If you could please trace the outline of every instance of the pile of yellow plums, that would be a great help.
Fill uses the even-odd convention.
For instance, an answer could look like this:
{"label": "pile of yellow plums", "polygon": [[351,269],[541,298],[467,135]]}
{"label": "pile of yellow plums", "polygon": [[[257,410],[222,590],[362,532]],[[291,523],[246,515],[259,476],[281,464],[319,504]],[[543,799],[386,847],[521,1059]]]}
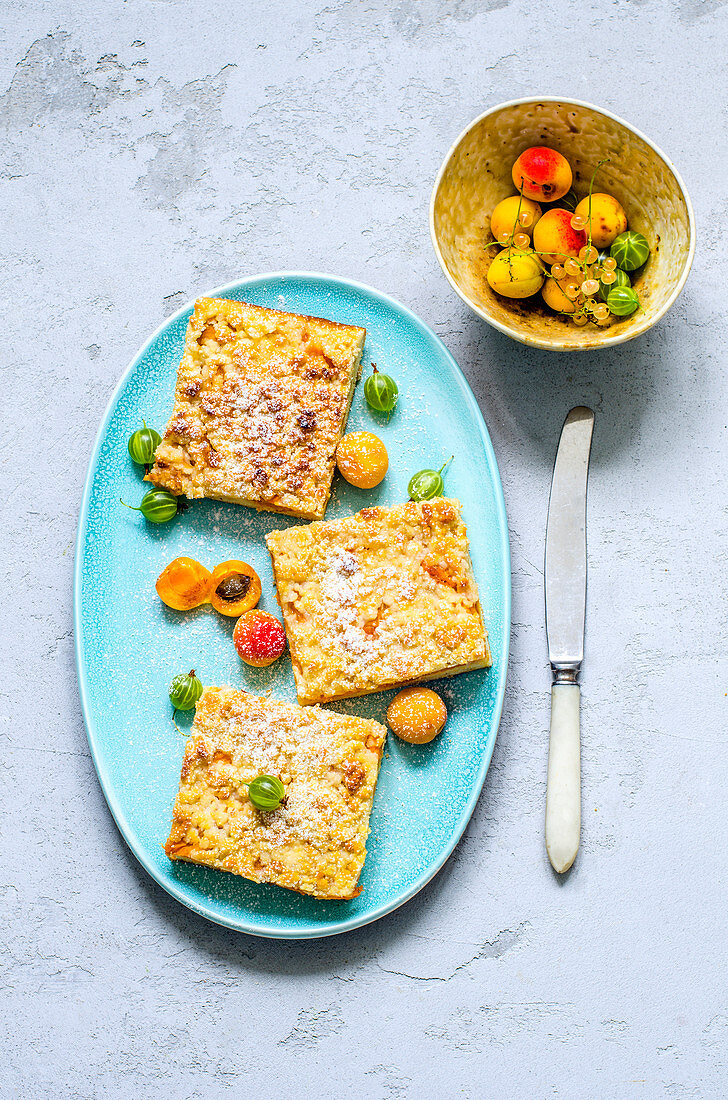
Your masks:
{"label": "pile of yellow plums", "polygon": [[569,318],[577,327],[592,323],[602,327],[611,324],[614,318],[628,316],[640,306],[628,273],[644,265],[651,249],[643,234],[628,231],[626,212],[616,198],[606,193],[592,193],[593,178],[587,195],[579,201],[572,190],[573,174],[566,157],[549,147],[532,147],[525,150],[514,163],[511,175],[518,194],[502,199],[491,213],[490,226],[494,241],[502,250],[493,258],[487,272],[488,283],[495,292],[510,299],[528,299],[539,292],[548,308]]}

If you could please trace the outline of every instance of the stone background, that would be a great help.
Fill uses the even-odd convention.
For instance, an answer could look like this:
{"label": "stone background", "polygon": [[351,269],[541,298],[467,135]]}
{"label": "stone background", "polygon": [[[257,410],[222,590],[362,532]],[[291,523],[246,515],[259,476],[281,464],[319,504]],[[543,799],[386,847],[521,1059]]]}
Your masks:
{"label": "stone background", "polygon": [[[450,1098],[719,1097],[726,1093],[726,727],[727,401],[725,362],[727,4],[721,0],[619,0],[588,6],[572,0],[401,0],[122,2],[5,2],[0,28],[3,251],[2,561],[8,568],[2,631],[3,1005],[2,1097],[299,1097]],[[370,283],[408,304],[436,329],[461,364],[478,396],[498,454],[511,526],[514,592],[512,661],[504,716],[487,784],[466,835],[447,866],[416,900],[378,924],[344,937],[310,943],[266,942],[210,925],[173,902],[139,867],[115,831],[89,757],[77,694],[71,628],[73,546],[83,479],[97,426],[116,381],[142,340],[185,299],[244,274],[285,268],[330,271]],[[689,286],[666,320],[640,340],[612,351],[571,357],[528,351],[479,323],[449,290],[429,245],[426,217],[432,179],[450,142],[478,112],[507,97],[558,93],[603,103],[650,135],[677,162],[695,202],[700,242]],[[568,408],[583,401],[598,411],[590,490],[590,585],[583,709],[584,823],[581,855],[571,875],[558,881],[546,861],[542,839],[548,707],[541,568],[548,487],[559,428]]]}

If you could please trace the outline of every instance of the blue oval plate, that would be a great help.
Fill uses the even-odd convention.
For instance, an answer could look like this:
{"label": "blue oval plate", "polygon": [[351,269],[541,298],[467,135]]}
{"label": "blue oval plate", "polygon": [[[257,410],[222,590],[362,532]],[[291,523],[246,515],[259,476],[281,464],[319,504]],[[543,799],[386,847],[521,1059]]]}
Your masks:
{"label": "blue oval plate", "polygon": [[[272,571],[263,535],[297,520],[214,501],[194,501],[187,512],[165,525],[154,526],[118,502],[139,503],[148,486],[127,454],[127,439],[143,420],[162,431],[168,416],[192,303],[167,320],[134,358],[112,398],[95,445],[85,487],[78,536],[75,581],[76,654],[81,697],[91,751],[104,794],[123,837],[149,874],[175,898],[212,921],[255,935],[280,938],[312,938],[343,932],[378,919],[413,897],[443,865],[465,829],[482,788],[494,746],[505,687],[510,621],[510,576],[507,522],[496,460],[484,421],[466,380],[441,341],[412,312],[380,292],[340,278],[304,272],[252,276],[209,293],[367,327],[364,374],[372,361],[398,381],[401,400],[390,418],[370,411],[358,385],[347,430],[370,429],[384,439],[391,465],[382,485],[370,492],[357,491],[337,476],[326,518],[335,518],[374,504],[395,504],[407,499],[408,478],[420,468],[438,467],[453,453],[446,475],[446,494],[461,499],[494,660],[492,668],[437,682],[450,714],[445,733],[429,746],[416,747],[388,738],[373,811],[360,897],[349,902],[316,901],[271,885],[258,885],[230,874],[167,859],[163,850],[177,789],[184,742],[172,723],[167,691],[173,675],[194,667],[205,684],[228,684],[296,701],[290,661],[285,657],[267,669],[253,670],[241,663],[230,640],[234,623],[205,608],[186,613],[171,612],[157,598],[153,584],[164,566],[179,554],[195,557],[211,568],[227,558],[243,558],[257,569],[264,587],[261,607],[276,613]],[[339,703],[339,709],[383,720],[392,692]]]}

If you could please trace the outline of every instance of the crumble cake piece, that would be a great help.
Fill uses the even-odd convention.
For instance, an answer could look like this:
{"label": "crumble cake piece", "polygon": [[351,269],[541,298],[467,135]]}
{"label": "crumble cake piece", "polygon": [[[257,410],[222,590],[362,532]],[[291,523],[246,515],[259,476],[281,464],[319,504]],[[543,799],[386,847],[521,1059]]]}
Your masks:
{"label": "crumble cake piece", "polygon": [[197,301],[188,325],[184,352],[178,371],[173,411],[147,479],[156,485],[191,498],[209,497],[309,519],[323,517],[330,493],[338,441],[343,434],[360,367],[366,329],[318,318],[301,316],[231,300],[203,298]]}
{"label": "crumble cake piece", "polygon": [[459,501],[440,498],[425,502],[411,502],[395,507],[373,507],[342,519],[269,533],[267,539],[292,659],[299,703],[311,704],[360,695],[399,685],[489,666],[491,659]]}
{"label": "crumble cake piece", "polygon": [[[228,871],[260,883],[271,883],[322,899],[351,899],[360,893],[357,885],[366,855],[365,845],[386,730],[375,721],[254,696],[240,690],[215,686],[205,690],[197,704],[191,735],[187,742],[170,835],[164,848],[168,857]],[[284,784],[286,795],[278,810],[261,812],[250,803],[247,784],[260,774],[276,775]]]}

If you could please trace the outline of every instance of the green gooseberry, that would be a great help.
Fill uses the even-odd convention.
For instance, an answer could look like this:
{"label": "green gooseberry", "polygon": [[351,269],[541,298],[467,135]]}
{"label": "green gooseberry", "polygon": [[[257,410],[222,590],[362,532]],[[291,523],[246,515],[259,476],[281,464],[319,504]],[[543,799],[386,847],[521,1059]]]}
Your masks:
{"label": "green gooseberry", "polygon": [[133,510],[141,511],[145,518],[150,522],[157,524],[165,523],[174,518],[178,511],[178,498],[165,489],[155,488],[147,492],[143,498],[140,507],[129,506],[124,500],[119,501],[125,506]]}
{"label": "green gooseberry", "polygon": [[631,287],[631,281],[629,275],[619,268],[614,270],[615,279],[612,283],[608,284],[601,279],[599,281],[599,288],[598,295],[602,300],[606,302],[609,294],[612,290],[622,287]]}
{"label": "green gooseberry", "polygon": [[424,469],[413,475],[409,482],[408,489],[410,500],[418,502],[429,500],[443,495],[444,489],[444,481],[442,475],[445,468],[452,459],[452,455],[439,470]]}
{"label": "green gooseberry", "polygon": [[650,247],[648,241],[642,234],[632,231],[625,231],[617,236],[611,245],[610,254],[616,261],[619,268],[627,272],[634,271],[645,263],[650,253]]}
{"label": "green gooseberry", "polygon": [[617,316],[630,316],[639,306],[639,298],[636,292],[630,287],[620,287],[611,290],[607,297],[607,305],[611,313]]}
{"label": "green gooseberry", "polygon": [[143,428],[134,432],[128,440],[128,452],[134,463],[148,467],[153,463],[155,452],[161,441],[161,437],[157,431],[147,426],[143,419]]}
{"label": "green gooseberry", "polygon": [[256,809],[266,812],[271,812],[277,809],[285,797],[285,787],[279,778],[264,774],[257,777],[248,784],[248,793],[250,801]]}
{"label": "green gooseberry", "polygon": [[398,400],[398,386],[391,377],[378,371],[375,364],[372,364],[373,372],[367,379],[364,386],[364,393],[365,399],[371,408],[379,412],[392,412]]}
{"label": "green gooseberry", "polygon": [[175,710],[190,710],[195,706],[203,691],[203,685],[193,669],[187,674],[179,674],[173,678],[169,691],[169,698]]}

